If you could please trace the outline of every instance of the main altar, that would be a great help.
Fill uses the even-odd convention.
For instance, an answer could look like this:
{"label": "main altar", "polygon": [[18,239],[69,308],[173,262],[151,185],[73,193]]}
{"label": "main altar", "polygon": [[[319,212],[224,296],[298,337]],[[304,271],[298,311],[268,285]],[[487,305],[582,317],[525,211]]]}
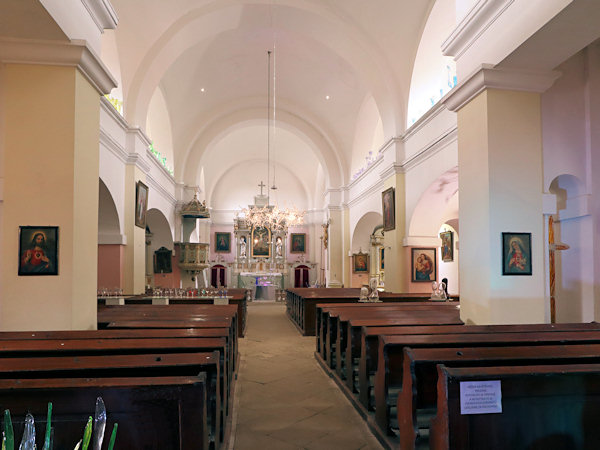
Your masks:
{"label": "main altar", "polygon": [[241,287],[252,290],[253,298],[258,299],[274,299],[278,289],[284,289],[284,278],[282,273],[274,272],[240,272],[238,276],[238,287]]}
{"label": "main altar", "polygon": [[[278,291],[294,285],[293,273],[296,266],[303,264],[314,266],[304,260],[304,253],[306,249],[302,247],[302,253],[288,260],[288,226],[283,226],[268,228],[254,225],[243,215],[234,218],[235,259],[232,269],[232,282],[237,281],[237,287],[242,287],[251,290],[255,299],[275,299]],[[254,196],[254,204],[250,208],[268,208],[268,197],[262,193],[263,184],[261,182],[261,194]],[[292,253],[297,253],[292,249]]]}

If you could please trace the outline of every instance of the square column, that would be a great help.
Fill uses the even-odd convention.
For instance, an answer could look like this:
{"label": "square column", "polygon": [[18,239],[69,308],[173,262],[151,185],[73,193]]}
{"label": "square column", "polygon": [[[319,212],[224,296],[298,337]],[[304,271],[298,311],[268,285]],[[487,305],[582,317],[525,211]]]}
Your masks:
{"label": "square column", "polygon": [[[1,105],[4,137],[2,152],[5,164],[4,183],[4,207],[0,232],[3,236],[0,256],[2,260],[0,322],[0,330],[92,329],[96,327],[96,314],[99,172],[98,148],[99,136],[99,93],[75,67],[16,64],[4,64],[1,85],[5,102]],[[41,226],[58,226],[58,275],[45,275],[19,276],[19,227],[24,225]]]}
{"label": "square column", "polygon": [[385,249],[385,290],[389,292],[404,293],[409,292],[410,262],[410,250],[404,246],[404,240],[406,236],[406,211],[405,174],[396,171],[392,165],[393,174],[385,179],[384,183],[383,192],[391,187],[394,188],[394,195],[395,203],[394,207],[395,223],[395,228],[384,232],[384,238],[383,242]]}
{"label": "square column", "polygon": [[[540,94],[550,86],[556,77],[556,73],[542,73],[538,74],[484,68],[460,86],[446,101],[449,109],[458,111],[459,177],[459,212],[461,236],[460,257],[461,316],[466,323],[487,324],[516,323],[542,323],[547,321],[547,304],[545,294],[544,244],[545,240],[542,204],[543,179],[542,168],[542,140]],[[531,233],[531,254],[525,255],[532,268],[532,275],[503,275],[503,232],[520,233]]]}
{"label": "square column", "polygon": [[[99,140],[100,96],[109,92],[117,84],[94,53],[82,42],[37,42],[14,40],[1,41],[3,61],[0,65],[0,215],[0,330],[45,330],[94,329],[97,325],[98,202],[99,198]],[[19,230],[21,226],[58,227],[57,275],[18,275],[20,259]]]}

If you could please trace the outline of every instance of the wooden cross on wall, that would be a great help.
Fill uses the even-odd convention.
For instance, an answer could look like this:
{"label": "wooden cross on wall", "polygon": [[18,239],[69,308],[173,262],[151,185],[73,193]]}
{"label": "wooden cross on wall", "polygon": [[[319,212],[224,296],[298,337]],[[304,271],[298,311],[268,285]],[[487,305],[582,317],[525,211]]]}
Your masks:
{"label": "wooden cross on wall", "polygon": [[260,195],[263,195],[263,188],[267,186],[261,181],[259,185],[257,186],[259,186],[261,190]]}
{"label": "wooden cross on wall", "polygon": [[553,218],[550,214],[548,222],[549,250],[549,265],[550,297],[550,301],[551,323],[556,323],[556,304],[555,275],[555,252],[569,249],[568,244],[559,243],[555,243],[553,223]]}

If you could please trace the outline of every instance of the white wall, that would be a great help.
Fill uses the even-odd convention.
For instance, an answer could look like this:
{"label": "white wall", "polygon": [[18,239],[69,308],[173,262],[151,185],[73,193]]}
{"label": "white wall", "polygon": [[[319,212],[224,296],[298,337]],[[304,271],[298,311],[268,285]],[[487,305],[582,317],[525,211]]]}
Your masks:
{"label": "white wall", "polygon": [[562,322],[594,321],[595,304],[594,299],[594,253],[595,243],[593,225],[597,218],[593,213],[590,201],[593,183],[597,176],[591,168],[591,156],[600,154],[589,134],[591,122],[588,106],[592,100],[589,96],[590,87],[600,88],[600,81],[588,69],[589,59],[598,51],[592,47],[576,54],[556,69],[563,74],[542,97],[542,111],[544,158],[544,190],[556,194],[555,241],[569,245],[570,249],[558,252],[555,258],[556,270],[556,305],[557,321]]}
{"label": "white wall", "polygon": [[455,63],[452,57],[442,55],[441,44],[455,27],[455,6],[451,0],[438,0],[432,8],[423,32],[413,67],[408,105],[407,126],[411,126],[449,91],[456,83],[456,70]]}
{"label": "white wall", "polygon": [[146,124],[146,131],[154,145],[154,149],[160,153],[162,157],[166,157],[166,166],[173,171],[174,165],[173,146],[171,128],[171,122],[167,104],[161,89],[157,88],[150,102]]}
{"label": "white wall", "polygon": [[350,174],[352,179],[354,178],[367,168],[368,160],[375,157],[379,149],[384,143],[384,139],[383,128],[380,115],[373,97],[370,94],[363,102],[359,111],[356,123],[350,167]]}

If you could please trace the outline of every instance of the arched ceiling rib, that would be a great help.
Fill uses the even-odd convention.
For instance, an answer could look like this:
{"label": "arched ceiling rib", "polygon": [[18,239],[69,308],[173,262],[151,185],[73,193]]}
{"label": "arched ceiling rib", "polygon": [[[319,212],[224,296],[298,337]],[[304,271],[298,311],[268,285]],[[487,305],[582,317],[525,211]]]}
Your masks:
{"label": "arched ceiling rib", "polygon": [[[266,120],[266,50],[276,44],[274,62],[276,72],[277,126],[293,132],[294,138],[304,142],[308,151],[318,160],[319,166],[302,183],[312,197],[317,173],[324,173],[326,188],[339,188],[348,183],[353,151],[358,151],[353,144],[361,103],[367,95],[373,97],[386,139],[397,136],[404,130],[406,104],[413,60],[427,15],[434,0],[418,1],[378,0],[377,7],[363,0],[178,0],[166,2],[155,0],[111,0],[121,20],[115,35],[120,54],[125,114],[131,125],[145,125],[149,101],[158,87],[163,92],[172,122],[175,173],[176,179],[195,185],[201,168],[210,173],[213,168],[203,165],[204,154],[222,138],[223,133],[233,132],[248,121]],[[242,148],[232,160],[245,160]],[[282,169],[296,173],[294,168],[280,162]],[[217,184],[207,182],[206,191],[212,191]]]}
{"label": "arched ceiling rib", "polygon": [[[261,155],[266,161],[266,117],[265,110],[260,108],[239,110],[218,119],[208,125],[207,129],[202,131],[187,154],[177,164],[181,163],[184,182],[188,184],[195,184],[197,177],[198,171],[207,148],[209,148],[229,133],[241,128],[249,126],[249,122],[255,124],[260,123],[263,129],[258,131],[257,141],[262,147],[263,151]],[[311,151],[325,169],[329,177],[328,183],[335,188],[341,186],[345,167],[341,166],[343,159],[338,155],[322,133],[298,116],[293,116],[283,111],[279,111],[276,126],[292,132],[296,137],[304,142],[307,149]],[[276,134],[273,143],[273,148],[285,151],[286,146],[284,141],[277,141],[276,130],[272,134]],[[237,157],[245,159],[244,149],[240,149]]]}

